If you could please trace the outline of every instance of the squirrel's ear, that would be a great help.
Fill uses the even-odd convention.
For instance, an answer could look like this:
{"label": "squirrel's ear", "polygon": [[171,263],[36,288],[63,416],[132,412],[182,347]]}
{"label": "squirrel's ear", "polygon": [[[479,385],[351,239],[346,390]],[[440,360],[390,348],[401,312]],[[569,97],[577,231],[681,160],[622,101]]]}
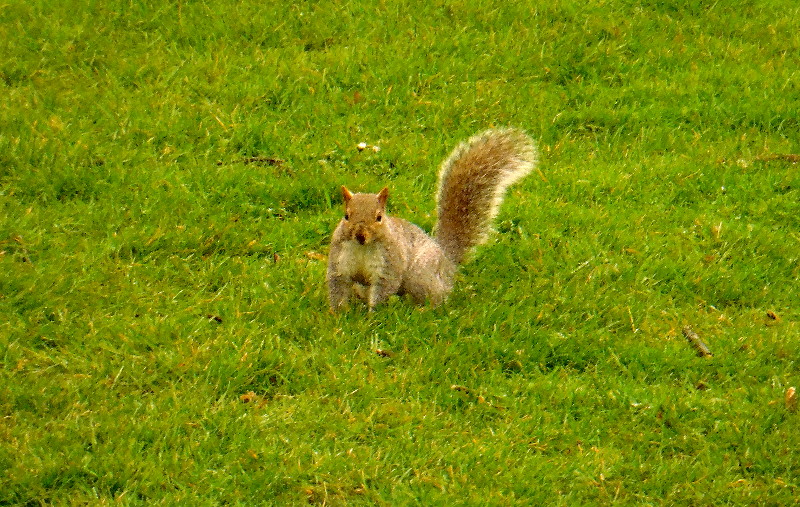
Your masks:
{"label": "squirrel's ear", "polygon": [[388,191],[388,187],[385,187],[379,192],[378,197],[378,202],[383,206],[386,202],[388,198],[389,193]]}
{"label": "squirrel's ear", "polygon": [[344,185],[341,188],[343,196],[345,202],[349,202],[352,199],[353,195]]}

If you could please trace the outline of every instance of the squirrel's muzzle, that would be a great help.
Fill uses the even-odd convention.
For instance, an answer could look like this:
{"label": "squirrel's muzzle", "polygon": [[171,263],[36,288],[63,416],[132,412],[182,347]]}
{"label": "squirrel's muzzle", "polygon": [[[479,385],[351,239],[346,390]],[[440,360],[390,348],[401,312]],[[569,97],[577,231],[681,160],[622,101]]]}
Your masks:
{"label": "squirrel's muzzle", "polygon": [[365,244],[367,240],[367,236],[364,232],[360,231],[355,234],[355,238],[358,242],[359,244],[363,245]]}

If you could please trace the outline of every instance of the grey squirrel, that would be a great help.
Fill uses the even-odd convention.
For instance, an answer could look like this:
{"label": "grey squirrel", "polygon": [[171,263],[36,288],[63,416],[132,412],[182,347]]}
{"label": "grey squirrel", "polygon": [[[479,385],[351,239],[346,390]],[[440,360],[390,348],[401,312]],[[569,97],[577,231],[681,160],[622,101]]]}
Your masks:
{"label": "grey squirrel", "polygon": [[539,160],[535,143],[522,130],[506,128],[487,130],[458,145],[442,165],[439,174],[437,201],[438,222],[431,237],[409,221],[387,215],[388,188],[383,188],[378,194],[352,193],[342,185],[345,214],[333,233],[327,267],[327,280],[331,310],[335,312],[344,306],[353,296],[366,302],[370,310],[394,294],[409,294],[419,305],[428,301],[435,306],[442,303],[452,289],[455,273],[468,251],[485,240],[508,187],[529,173]]}

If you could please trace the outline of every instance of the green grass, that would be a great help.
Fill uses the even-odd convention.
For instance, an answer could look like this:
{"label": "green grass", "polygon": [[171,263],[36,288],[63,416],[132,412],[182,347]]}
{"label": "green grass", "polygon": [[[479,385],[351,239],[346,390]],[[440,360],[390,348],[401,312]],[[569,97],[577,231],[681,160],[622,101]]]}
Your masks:
{"label": "green grass", "polygon": [[[0,505],[77,504],[514,504],[789,504],[800,495],[799,416],[784,405],[785,390],[800,383],[800,167],[785,155],[800,154],[800,10],[792,1],[736,2],[483,2],[54,2],[13,0],[0,6],[0,468]],[[359,305],[338,316],[327,313],[324,254],[340,212],[338,186],[374,191],[389,184],[391,211],[430,230],[437,165],[456,143],[483,128],[521,126],[540,142],[542,162],[538,171],[510,192],[497,223],[499,234],[464,267],[450,301],[435,310],[395,299],[370,315]],[[684,324],[692,326],[716,353],[712,359],[697,358],[680,333]],[[359,141],[381,146],[378,153],[355,150]]]}

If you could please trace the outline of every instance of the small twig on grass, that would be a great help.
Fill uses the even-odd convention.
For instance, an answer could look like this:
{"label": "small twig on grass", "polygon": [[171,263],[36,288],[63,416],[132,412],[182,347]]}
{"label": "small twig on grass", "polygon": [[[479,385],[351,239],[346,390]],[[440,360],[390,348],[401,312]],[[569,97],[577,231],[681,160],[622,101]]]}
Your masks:
{"label": "small twig on grass", "polygon": [[251,164],[262,165],[266,165],[274,167],[279,167],[287,174],[294,177],[294,172],[283,164],[284,161],[278,158],[272,157],[245,157],[237,160],[231,160],[227,161],[221,160],[217,160],[217,165],[220,166],[232,164],[242,164],[246,165]]}
{"label": "small twig on grass", "polygon": [[755,157],[756,161],[764,162],[777,161],[787,161],[792,163],[796,163],[800,162],[800,155],[796,154],[772,154],[768,155],[763,155]]}
{"label": "small twig on grass", "polygon": [[221,160],[216,162],[218,166],[226,165],[235,163],[250,164],[254,164],[276,166],[283,166],[284,160],[272,157],[253,156],[251,157],[247,157],[240,159],[226,162]]}
{"label": "small twig on grass", "polygon": [[712,357],[713,354],[708,347],[692,329],[689,325],[683,327],[682,331],[687,340],[697,352],[698,357]]}

